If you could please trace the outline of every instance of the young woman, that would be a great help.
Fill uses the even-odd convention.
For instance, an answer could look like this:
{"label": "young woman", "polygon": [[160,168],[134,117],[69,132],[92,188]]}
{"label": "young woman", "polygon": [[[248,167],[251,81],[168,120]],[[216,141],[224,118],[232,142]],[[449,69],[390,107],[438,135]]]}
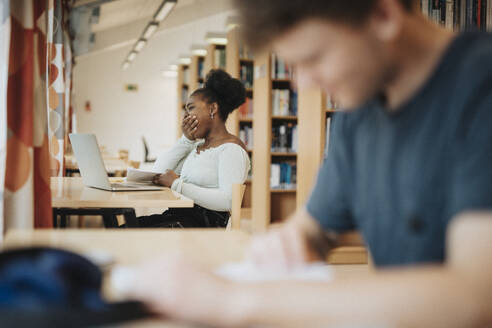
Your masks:
{"label": "young woman", "polygon": [[204,87],[194,91],[186,104],[186,113],[182,123],[183,135],[171,150],[160,155],[152,169],[156,172],[163,172],[154,177],[153,183],[171,188],[189,198],[194,200],[195,204],[194,208],[186,209],[170,209],[161,214],[141,217],[139,222],[141,227],[226,227],[229,218],[232,199],[232,184],[243,184],[247,178],[250,165],[250,161],[244,145],[241,140],[227,131],[225,124],[229,114],[245,102],[245,89],[241,82],[222,70],[212,70],[207,75]]}

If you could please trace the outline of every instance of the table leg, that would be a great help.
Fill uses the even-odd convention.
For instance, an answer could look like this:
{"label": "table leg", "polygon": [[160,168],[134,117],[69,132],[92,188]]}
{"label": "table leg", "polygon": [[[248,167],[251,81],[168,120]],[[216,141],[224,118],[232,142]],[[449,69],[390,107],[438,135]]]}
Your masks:
{"label": "table leg", "polygon": [[125,220],[126,227],[131,228],[138,228],[139,226],[135,211],[133,208],[126,208],[128,209],[123,209],[123,213]]}

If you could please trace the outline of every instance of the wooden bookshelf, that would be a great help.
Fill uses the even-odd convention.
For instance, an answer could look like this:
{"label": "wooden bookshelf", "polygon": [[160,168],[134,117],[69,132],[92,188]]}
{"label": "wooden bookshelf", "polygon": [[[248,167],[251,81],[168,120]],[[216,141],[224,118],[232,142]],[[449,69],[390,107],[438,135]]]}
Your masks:
{"label": "wooden bookshelf", "polygon": [[205,70],[203,65],[202,71],[203,69],[202,76],[199,75],[199,66],[204,64],[205,56],[193,55],[191,59],[190,70],[190,80],[189,85],[191,92],[192,92],[199,88],[201,83],[205,82],[203,80]]}
{"label": "wooden bookshelf", "polygon": [[254,225],[259,230],[266,230],[271,223],[285,220],[296,211],[296,188],[284,189],[271,188],[270,183],[271,167],[272,163],[285,161],[296,162],[298,157],[296,152],[272,152],[272,126],[284,123],[294,123],[298,122],[298,117],[292,115],[272,116],[272,89],[290,89],[290,79],[272,79],[272,60],[269,52],[255,56],[254,67],[254,81],[253,86],[255,98],[253,106],[254,135],[255,145],[253,161],[253,181],[252,186],[253,198],[253,206],[252,210]]}
{"label": "wooden bookshelf", "polygon": [[[215,44],[212,43],[207,46],[207,53],[205,57],[204,64],[204,68],[206,73],[207,73],[212,69],[220,68],[221,67],[217,67],[216,62],[215,54],[216,50],[220,49],[224,49],[227,53],[227,45],[223,45]],[[226,66],[221,68],[226,69]],[[226,58],[226,62],[227,64],[227,60]]]}
{"label": "wooden bookshelf", "polygon": [[[240,35],[238,26],[235,26],[227,31],[227,47],[225,48],[226,54],[226,71],[234,78],[240,79],[241,65],[253,65],[253,59],[241,58],[240,50],[241,46]],[[229,115],[226,125],[227,130],[232,134],[239,136],[239,133],[241,126],[246,125],[252,127],[253,125],[253,117],[241,117],[238,108],[234,112]],[[252,216],[252,181],[248,179],[245,183],[246,187],[243,200],[242,208],[242,212],[249,213],[249,220]],[[246,91],[248,97],[252,99],[253,97],[253,89],[249,87]],[[253,156],[252,149],[247,149],[251,160]]]}
{"label": "wooden bookshelf", "polygon": [[183,90],[186,90],[189,95],[190,87],[185,78],[185,75],[188,74],[188,79],[190,76],[187,71],[191,68],[187,65],[182,64],[178,66],[177,85],[177,138],[180,138],[182,133],[181,126],[181,122],[183,117],[184,109],[186,104],[183,100]]}

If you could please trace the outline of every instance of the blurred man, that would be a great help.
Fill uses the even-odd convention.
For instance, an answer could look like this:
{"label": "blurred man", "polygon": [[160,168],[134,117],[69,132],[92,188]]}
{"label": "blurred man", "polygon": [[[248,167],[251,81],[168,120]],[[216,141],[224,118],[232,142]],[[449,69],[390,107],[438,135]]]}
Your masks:
{"label": "blurred man", "polygon": [[[430,23],[420,14],[419,1],[407,0],[236,0],[244,22],[245,39],[257,50],[272,50],[296,68],[300,86],[319,85],[348,111],[334,118],[328,157],[321,169],[311,196],[305,208],[299,211],[281,228],[256,239],[251,248],[252,257],[258,264],[273,263],[288,267],[302,264],[315,254],[323,257],[329,249],[325,232],[335,235],[354,229],[361,231],[379,272],[362,280],[340,281],[332,283],[267,283],[258,285],[230,283],[180,262],[164,263],[143,272],[153,283],[140,285],[138,293],[159,311],[181,318],[216,325],[264,325],[302,327],[350,326],[389,327],[481,327],[492,325],[492,263],[492,214],[476,213],[492,208],[492,39],[489,34],[473,33],[454,34]],[[175,282],[172,289],[163,280]]]}

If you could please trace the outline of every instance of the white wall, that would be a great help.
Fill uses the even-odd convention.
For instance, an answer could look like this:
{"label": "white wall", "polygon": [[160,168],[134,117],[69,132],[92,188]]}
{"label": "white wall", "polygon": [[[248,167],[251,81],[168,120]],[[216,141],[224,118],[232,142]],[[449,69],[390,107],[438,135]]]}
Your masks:
{"label": "white wall", "polygon": [[[162,78],[161,71],[178,58],[180,54],[188,53],[191,43],[204,43],[204,35],[210,31],[224,31],[226,18],[232,13],[225,12],[198,20],[188,24],[158,31],[152,38],[128,70],[122,72],[121,65],[134,43],[127,42],[111,48],[102,49],[77,58],[73,74],[74,108],[77,114],[77,132],[96,133],[100,145],[104,145],[112,152],[116,152],[120,149],[130,149],[130,158],[142,161],[143,155],[142,134],[146,137],[153,151],[171,146],[176,140],[177,87],[175,78]],[[138,84],[138,92],[125,92],[124,87],[126,83]],[[91,103],[92,111],[87,113],[84,108],[87,100]],[[115,29],[115,39],[119,31]],[[125,33],[126,29],[119,29]]]}

